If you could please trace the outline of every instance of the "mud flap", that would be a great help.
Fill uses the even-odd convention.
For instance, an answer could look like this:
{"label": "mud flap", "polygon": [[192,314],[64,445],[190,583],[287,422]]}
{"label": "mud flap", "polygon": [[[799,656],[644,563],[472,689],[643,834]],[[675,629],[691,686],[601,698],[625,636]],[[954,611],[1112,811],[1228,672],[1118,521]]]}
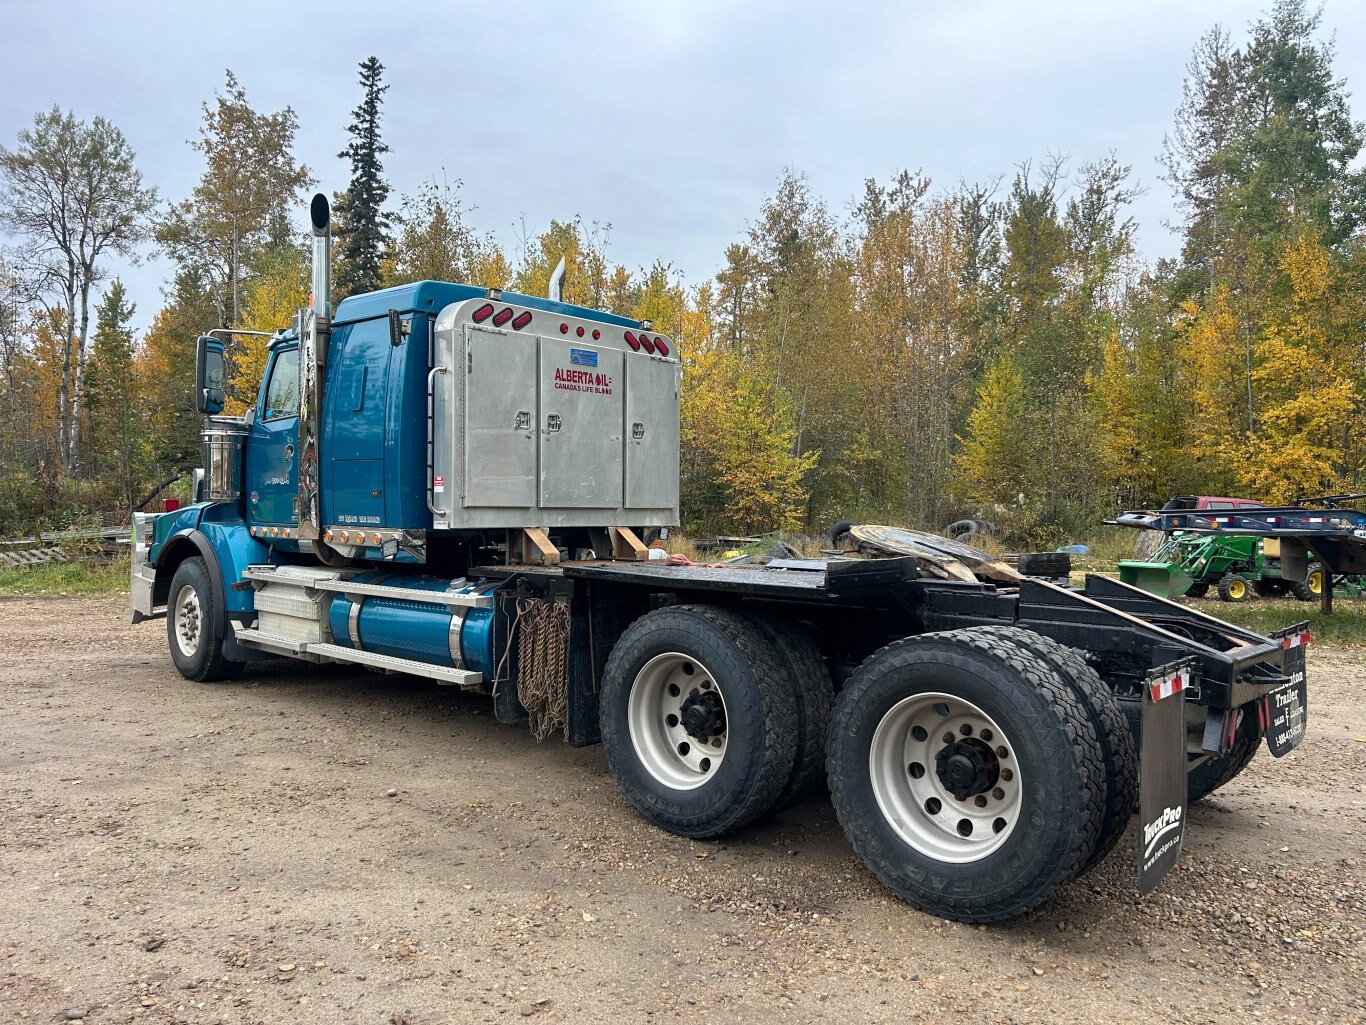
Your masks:
{"label": "mud flap", "polygon": [[1187,783],[1186,731],[1183,693],[1190,680],[1192,659],[1163,666],[1149,674],[1143,689],[1140,770],[1140,821],[1142,826],[1138,841],[1138,890],[1145,896],[1157,887],[1176,862],[1181,850],[1186,813]]}
{"label": "mud flap", "polygon": [[1304,737],[1307,723],[1306,650],[1310,637],[1306,624],[1301,624],[1279,633],[1285,653],[1282,670],[1290,682],[1262,698],[1257,705],[1259,725],[1265,736],[1268,749],[1273,757],[1280,758],[1296,747]]}

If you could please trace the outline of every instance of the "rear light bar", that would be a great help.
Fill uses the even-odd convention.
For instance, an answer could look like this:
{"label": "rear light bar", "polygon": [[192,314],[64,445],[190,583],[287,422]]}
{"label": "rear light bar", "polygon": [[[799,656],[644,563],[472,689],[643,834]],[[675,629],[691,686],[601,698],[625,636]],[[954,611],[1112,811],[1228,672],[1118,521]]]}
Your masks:
{"label": "rear light bar", "polygon": [[493,317],[493,324],[500,327],[508,322],[513,316],[513,312],[511,308],[504,308]]}

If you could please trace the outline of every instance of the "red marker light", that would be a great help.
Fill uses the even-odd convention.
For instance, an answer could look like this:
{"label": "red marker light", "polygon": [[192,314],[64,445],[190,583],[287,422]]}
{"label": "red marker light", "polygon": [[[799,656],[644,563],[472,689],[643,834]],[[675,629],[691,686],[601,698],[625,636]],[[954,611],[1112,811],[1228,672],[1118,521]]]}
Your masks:
{"label": "red marker light", "polygon": [[528,311],[524,311],[513,320],[512,325],[515,330],[520,330],[526,327],[532,321],[532,313]]}
{"label": "red marker light", "polygon": [[494,306],[491,304],[486,304],[474,312],[472,319],[477,323],[481,323],[494,313]]}
{"label": "red marker light", "polygon": [[648,353],[655,353],[655,348],[654,344],[646,335],[641,335],[639,338],[640,343]]}
{"label": "red marker light", "polygon": [[641,347],[640,342],[632,332],[626,330],[625,335],[625,339],[632,349],[633,350],[638,352]]}
{"label": "red marker light", "polygon": [[581,326],[576,329],[576,333],[578,337],[583,337],[585,333],[585,329]]}
{"label": "red marker light", "polygon": [[562,323],[559,329],[561,334],[567,334],[569,329],[568,325],[566,323]]}
{"label": "red marker light", "polygon": [[601,336],[600,332],[597,328],[592,331],[592,336],[594,340],[599,340]]}
{"label": "red marker light", "polygon": [[669,347],[664,340],[660,338],[655,338],[655,345],[660,355],[668,357],[670,351]]}
{"label": "red marker light", "polygon": [[503,308],[493,319],[493,324],[497,326],[501,326],[507,323],[513,316],[513,311],[509,308]]}

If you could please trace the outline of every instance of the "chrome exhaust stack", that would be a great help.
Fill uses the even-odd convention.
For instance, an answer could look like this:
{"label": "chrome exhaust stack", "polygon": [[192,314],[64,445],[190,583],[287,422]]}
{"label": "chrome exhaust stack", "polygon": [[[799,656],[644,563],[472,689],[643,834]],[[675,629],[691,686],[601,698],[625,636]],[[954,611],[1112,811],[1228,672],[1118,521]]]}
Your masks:
{"label": "chrome exhaust stack", "polygon": [[318,192],[310,203],[310,223],[313,240],[310,306],[300,312],[300,406],[298,422],[298,490],[295,504],[299,538],[312,541],[316,548],[322,545],[319,500],[320,474],[320,429],[326,366],[331,329],[331,265],[330,207],[327,197]]}
{"label": "chrome exhaust stack", "polygon": [[563,255],[550,275],[547,292],[547,298],[556,302],[563,302],[563,286],[566,274],[566,262]]}

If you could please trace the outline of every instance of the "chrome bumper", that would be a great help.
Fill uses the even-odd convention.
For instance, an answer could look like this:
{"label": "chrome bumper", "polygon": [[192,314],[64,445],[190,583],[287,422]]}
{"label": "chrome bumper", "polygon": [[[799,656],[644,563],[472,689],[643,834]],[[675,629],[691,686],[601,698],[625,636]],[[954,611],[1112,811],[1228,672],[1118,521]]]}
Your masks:
{"label": "chrome bumper", "polygon": [[129,623],[136,624],[150,619],[164,617],[167,611],[164,606],[159,609],[154,606],[155,568],[146,564],[146,556],[149,545],[152,520],[155,514],[135,513],[133,517],[133,534],[130,559],[130,600]]}

